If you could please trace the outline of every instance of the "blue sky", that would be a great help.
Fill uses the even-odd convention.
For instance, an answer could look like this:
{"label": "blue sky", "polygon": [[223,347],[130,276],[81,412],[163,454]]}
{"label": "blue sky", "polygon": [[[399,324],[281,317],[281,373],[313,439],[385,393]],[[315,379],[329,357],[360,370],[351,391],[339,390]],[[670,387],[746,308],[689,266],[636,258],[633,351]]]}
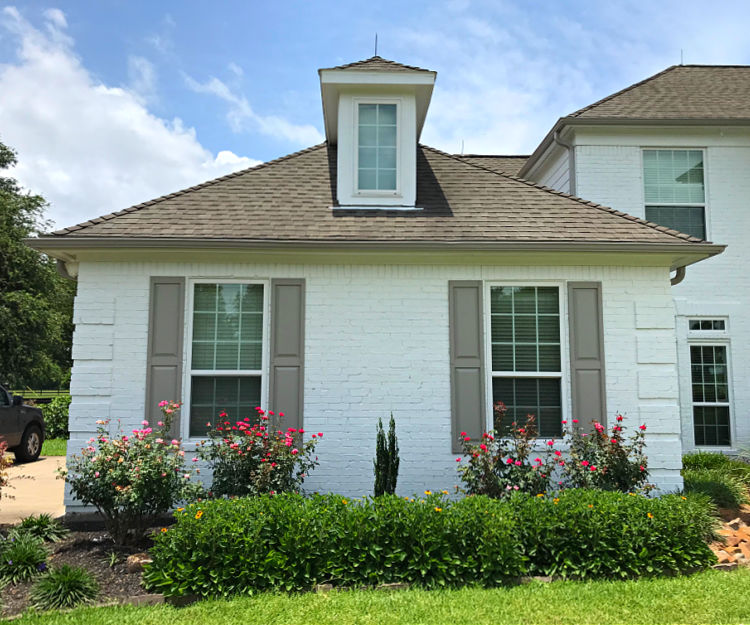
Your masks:
{"label": "blue sky", "polygon": [[682,48],[686,63],[750,64],[749,2],[721,2],[713,10],[704,2],[594,2],[551,0],[404,2],[238,2],[146,1],[27,2],[0,5],[0,140],[18,150],[20,162],[15,174],[26,187],[47,197],[51,204],[49,215],[58,226],[68,225],[320,142],[323,130],[317,69],[372,56],[375,32],[379,33],[379,55],[438,71],[438,78],[422,141],[445,150],[484,153],[530,153],[557,118],[679,61]]}

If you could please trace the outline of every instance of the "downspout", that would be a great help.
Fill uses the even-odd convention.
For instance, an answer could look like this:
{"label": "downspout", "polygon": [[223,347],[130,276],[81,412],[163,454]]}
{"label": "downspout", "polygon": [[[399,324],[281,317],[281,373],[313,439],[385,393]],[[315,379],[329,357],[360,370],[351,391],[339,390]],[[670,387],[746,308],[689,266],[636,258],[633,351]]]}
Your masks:
{"label": "downspout", "polygon": [[686,266],[677,267],[675,276],[670,279],[670,283],[673,287],[678,284],[684,280],[686,273]]}
{"label": "downspout", "polygon": [[553,141],[557,144],[566,149],[568,154],[569,168],[569,195],[576,195],[576,181],[575,158],[575,151],[572,144],[561,139],[559,130],[555,130],[553,134]]}

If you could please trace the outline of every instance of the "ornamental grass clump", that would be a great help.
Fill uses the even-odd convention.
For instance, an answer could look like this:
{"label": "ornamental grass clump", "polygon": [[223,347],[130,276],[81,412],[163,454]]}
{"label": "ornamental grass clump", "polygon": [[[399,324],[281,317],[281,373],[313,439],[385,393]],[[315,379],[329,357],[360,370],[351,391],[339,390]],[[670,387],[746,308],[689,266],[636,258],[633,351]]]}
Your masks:
{"label": "ornamental grass clump", "polygon": [[46,569],[46,560],[49,554],[42,539],[33,535],[11,531],[7,537],[0,536],[0,582],[15,584],[21,582],[29,581]]}
{"label": "ornamental grass clump", "polygon": [[169,435],[170,423],[179,411],[180,403],[162,401],[160,405],[163,416],[154,429],[145,421],[129,435],[118,432],[110,433],[108,421],[97,421],[97,434],[81,452],[68,460],[68,471],[63,473],[75,499],[85,504],[95,506],[104,519],[106,528],[117,545],[136,543],[143,538],[146,530],[154,524],[157,518],[175,507],[180,502],[193,500],[201,495],[202,487],[191,479],[198,471],[186,467],[181,441]]}
{"label": "ornamental grass clump", "polygon": [[219,423],[213,426],[209,423],[208,439],[200,442],[197,449],[199,457],[207,462],[214,474],[210,492],[215,496],[251,496],[299,491],[305,478],[319,463],[314,449],[324,433],[312,434],[308,441],[304,440],[305,429],[289,427],[284,431],[281,425],[284,415],[256,408],[257,422],[251,422],[250,418],[232,423],[225,413],[221,413]]}
{"label": "ornamental grass clump", "polygon": [[30,597],[33,607],[39,610],[48,610],[70,608],[94,601],[99,593],[99,586],[93,575],[83,568],[66,565],[62,565],[58,568],[53,568],[42,575],[33,586],[30,592]]}
{"label": "ornamental grass clump", "polygon": [[42,513],[36,516],[32,515],[23,519],[14,529],[14,532],[18,534],[30,534],[39,538],[46,542],[56,542],[66,537],[70,533],[57,519],[53,519],[50,514]]}
{"label": "ornamental grass clump", "polygon": [[464,491],[471,495],[484,495],[494,498],[505,498],[518,491],[536,494],[548,491],[556,469],[562,462],[562,452],[556,449],[554,440],[544,440],[544,450],[537,443],[537,429],[535,416],[528,415],[524,424],[513,422],[508,426],[502,424],[508,410],[503,402],[496,402],[493,407],[497,430],[483,433],[481,443],[473,444],[466,432],[461,432],[460,441],[465,458],[457,458],[459,475],[464,484]]}

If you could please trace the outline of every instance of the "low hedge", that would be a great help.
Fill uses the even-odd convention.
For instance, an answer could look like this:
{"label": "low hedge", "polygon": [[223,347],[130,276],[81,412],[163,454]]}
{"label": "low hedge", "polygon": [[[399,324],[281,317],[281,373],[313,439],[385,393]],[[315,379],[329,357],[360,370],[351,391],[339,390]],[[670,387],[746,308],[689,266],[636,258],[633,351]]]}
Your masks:
{"label": "low hedge", "polygon": [[517,494],[501,502],[477,495],[453,502],[438,494],[415,500],[389,496],[355,501],[332,495],[306,497],[291,495],[202,502],[177,511],[175,526],[157,533],[152,551],[153,563],[147,566],[143,578],[147,588],[171,596],[193,594],[204,597],[236,595],[269,590],[304,591],[321,582],[350,587],[402,581],[425,588],[471,585],[496,586],[525,574],[546,574],[580,578],[622,577],[680,571],[708,566],[716,560],[705,542],[712,534],[715,521],[707,498],[671,496],[655,499],[610,492],[571,490],[554,497]]}
{"label": "low hedge", "polygon": [[747,487],[742,478],[726,468],[696,469],[683,469],[682,474],[684,482],[684,489],[686,493],[699,493],[708,496],[715,505],[724,508],[737,509],[743,504],[748,502]]}

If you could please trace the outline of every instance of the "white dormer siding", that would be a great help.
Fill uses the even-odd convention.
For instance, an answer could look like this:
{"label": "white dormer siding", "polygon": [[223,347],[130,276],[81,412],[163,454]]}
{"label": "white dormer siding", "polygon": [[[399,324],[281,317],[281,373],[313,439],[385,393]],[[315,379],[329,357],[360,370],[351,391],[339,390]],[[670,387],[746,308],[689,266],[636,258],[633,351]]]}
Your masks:
{"label": "white dormer siding", "polygon": [[337,147],[337,201],[333,208],[351,208],[416,210],[416,168],[417,146],[428,108],[436,76],[435,72],[401,65],[376,57],[350,66],[320,70],[320,76],[327,144]]}

